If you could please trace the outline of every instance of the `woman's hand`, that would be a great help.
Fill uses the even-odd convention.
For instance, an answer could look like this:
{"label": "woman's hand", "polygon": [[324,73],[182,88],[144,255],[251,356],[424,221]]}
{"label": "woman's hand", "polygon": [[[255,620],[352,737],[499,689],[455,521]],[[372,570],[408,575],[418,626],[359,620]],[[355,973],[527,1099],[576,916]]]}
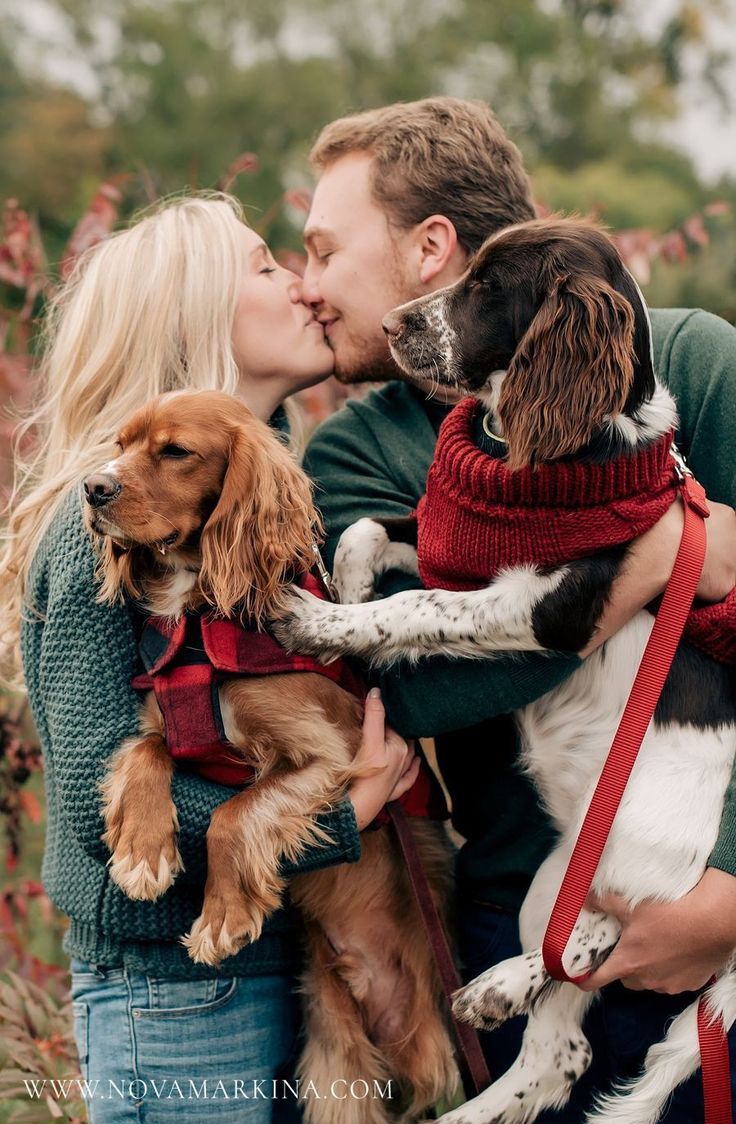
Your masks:
{"label": "woman's hand", "polygon": [[[621,571],[614,582],[609,601],[589,643],[580,655],[585,657],[621,628],[637,612],[663,592],[669,580],[681,540],[684,517],[682,501],[678,499],[652,528],[634,541]],[[736,583],[736,512],[729,506],[709,500],[710,516],[705,522],[707,537],[706,558],[695,596],[703,601],[716,602],[725,598]]]}
{"label": "woman's hand", "polygon": [[361,769],[361,775],[351,783],[348,794],[353,804],[358,827],[360,831],[369,825],[387,802],[397,799],[413,785],[417,778],[420,766],[420,759],[410,744],[385,724],[385,712],[378,688],[373,688],[366,697],[362,743],[354,762]]}

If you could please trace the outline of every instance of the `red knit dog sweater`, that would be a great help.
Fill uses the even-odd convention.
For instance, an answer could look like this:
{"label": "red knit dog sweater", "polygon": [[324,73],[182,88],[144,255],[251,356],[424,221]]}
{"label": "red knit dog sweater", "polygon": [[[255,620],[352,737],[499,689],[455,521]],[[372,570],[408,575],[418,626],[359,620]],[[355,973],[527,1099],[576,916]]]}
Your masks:
{"label": "red knit dog sweater", "polygon": [[[479,588],[491,581],[502,569],[528,564],[550,567],[591,555],[603,549],[632,541],[655,524],[678,496],[678,477],[670,450],[674,434],[669,433],[642,451],[602,464],[556,462],[510,472],[504,461],[480,451],[473,438],[475,419],[483,407],[476,399],[467,398],[451,411],[441,428],[424,496],[417,507],[419,572],[425,586],[459,590]],[[689,614],[685,637],[723,663],[736,663],[736,589],[721,603],[696,608]]]}

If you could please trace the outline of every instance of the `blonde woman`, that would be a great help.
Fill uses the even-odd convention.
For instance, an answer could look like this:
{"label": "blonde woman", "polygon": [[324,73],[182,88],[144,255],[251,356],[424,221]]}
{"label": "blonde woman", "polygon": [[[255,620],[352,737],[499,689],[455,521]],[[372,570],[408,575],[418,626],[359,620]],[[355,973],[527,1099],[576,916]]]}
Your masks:
{"label": "blonde woman", "polygon": [[[118,427],[142,402],[166,390],[213,388],[239,395],[258,416],[286,429],[284,399],[330,375],[334,357],[311,310],[302,301],[300,278],[275,263],[263,241],[244,222],[236,200],[221,196],[181,198],[166,204],[87,253],[50,309],[38,409],[28,421],[40,436],[39,454],[22,475],[0,570],[6,655],[20,638],[24,675],[44,754],[48,817],[42,880],[53,902],[71,918],[64,944],[71,960],[76,1035],[92,1121],[246,1120],[255,1124],[298,1118],[298,1108],[276,1077],[288,1075],[299,1023],[293,976],[299,964],[298,923],[288,910],[271,917],[260,940],[227,961],[220,972],[193,965],[179,941],[199,912],[206,873],[205,833],[213,810],[233,791],[182,770],[173,781],[184,869],[173,888],[156,903],[131,901],[109,880],[97,786],[109,755],[136,727],[136,698],[130,686],[135,657],[134,633],[128,608],[96,603],[95,560],[81,520],[79,481],[113,455]],[[360,831],[387,801],[407,789],[416,775],[414,754],[385,724],[380,700],[369,697],[362,754],[382,767],[373,777],[356,782],[343,803],[322,818],[335,844],[306,854],[293,872],[357,859]]]}

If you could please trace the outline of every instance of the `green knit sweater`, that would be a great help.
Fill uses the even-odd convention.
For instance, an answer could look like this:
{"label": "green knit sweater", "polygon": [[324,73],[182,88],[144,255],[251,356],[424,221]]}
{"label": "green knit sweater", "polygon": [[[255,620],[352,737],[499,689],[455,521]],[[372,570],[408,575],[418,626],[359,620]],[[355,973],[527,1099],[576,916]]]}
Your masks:
{"label": "green knit sweater", "polygon": [[[458,876],[461,891],[469,897],[511,909],[518,909],[534,873],[548,852],[554,835],[530,782],[518,771],[516,735],[509,713],[548,692],[580,665],[576,656],[530,654],[486,661],[427,659],[412,667],[400,665],[382,676],[381,684],[390,722],[405,735],[435,737],[439,763],[452,798],[454,826],[468,841],[459,853]],[[421,496],[443,411],[407,384],[394,382],[358,401],[353,401],[319,427],[308,449],[305,466],[318,484],[317,499],[328,529],[327,559],[330,566],[339,534],[361,516],[400,516],[412,511]],[[736,505],[736,331],[721,319],[701,311],[661,310],[652,312],[657,374],[677,398],[681,423],[678,441],[696,474],[714,500]],[[736,875],[736,785],[732,783],[711,864]],[[419,583],[393,571],[382,579],[381,592],[387,594]]]}
{"label": "green knit sweater", "polygon": [[[83,523],[79,495],[75,490],[64,499],[34,558],[30,574],[27,602],[39,612],[27,611],[21,634],[23,663],[32,711],[43,749],[47,807],[47,830],[42,879],[51,900],[72,919],[64,944],[70,954],[100,965],[121,965],[163,977],[205,977],[217,974],[216,970],[194,965],[179,940],[200,912],[206,873],[206,832],[213,810],[236,791],[182,770],[175,770],[172,792],[180,823],[179,845],[185,868],[169,891],[156,902],[132,902],[111,882],[106,865],[110,855],[100,838],[103,831],[98,788],[108,757],[124,739],[137,731],[137,698],[130,686],[137,652],[128,609],[96,603],[95,560]],[[242,976],[294,971],[299,962],[297,920],[287,907],[268,920],[261,939],[222,963],[221,973]],[[360,840],[351,802],[347,799],[319,819],[334,840],[333,845],[310,849],[298,864],[281,867],[286,875],[358,859]]]}

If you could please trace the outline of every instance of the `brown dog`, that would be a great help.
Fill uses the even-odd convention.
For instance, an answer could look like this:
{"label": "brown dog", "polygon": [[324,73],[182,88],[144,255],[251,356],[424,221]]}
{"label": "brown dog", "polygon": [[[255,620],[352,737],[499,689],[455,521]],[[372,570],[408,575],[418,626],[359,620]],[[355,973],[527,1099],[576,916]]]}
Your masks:
{"label": "brown dog", "polygon": [[[101,600],[132,596],[152,615],[178,620],[184,612],[212,608],[220,618],[244,613],[260,624],[278,613],[285,584],[313,563],[314,528],[319,524],[308,481],[275,433],[235,399],[218,392],[179,392],[159,397],[136,413],[119,433],[120,455],[85,482],[87,524],[100,548]],[[405,871],[392,835],[385,828],[363,834],[361,860],[293,878],[289,890],[305,919],[307,965],[303,981],[307,1038],[298,1074],[322,1091],[336,1078],[397,1083],[394,1100],[307,1100],[306,1119],[333,1124],[378,1124],[403,1111],[413,1117],[455,1090],[457,1077],[441,1004],[439,981]],[[314,817],[344,795],[361,737],[361,706],[354,696],[320,673],[295,673],[225,679],[217,685],[224,727],[232,752],[253,768],[256,781],[216,808],[207,835],[208,872],[203,908],[184,941],[194,961],[215,965],[259,937],[265,918],[280,906],[285,885],[278,864],[325,838]],[[105,839],[112,852],[111,876],[129,897],[152,900],[168,890],[182,866],[177,847],[177,814],[169,792],[174,763],[166,745],[163,716],[152,691],[142,706],[140,734],[126,741],[113,756],[103,787]],[[413,819],[414,835],[439,904],[447,895],[451,866],[445,833],[438,823]]]}

